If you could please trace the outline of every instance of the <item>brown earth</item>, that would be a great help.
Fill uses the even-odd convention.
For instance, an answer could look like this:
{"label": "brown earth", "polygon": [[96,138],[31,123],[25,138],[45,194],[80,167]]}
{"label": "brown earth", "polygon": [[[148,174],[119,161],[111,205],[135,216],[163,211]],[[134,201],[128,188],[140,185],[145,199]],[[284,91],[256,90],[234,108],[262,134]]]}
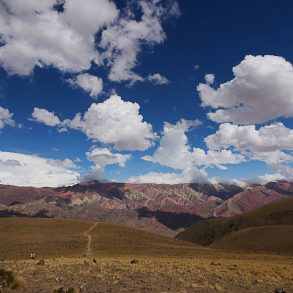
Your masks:
{"label": "brown earth", "polygon": [[258,251],[270,251],[282,254],[293,254],[293,225],[270,225],[266,226],[262,226],[243,229],[236,231],[230,233],[224,237],[218,239],[211,244],[210,247],[223,249],[227,250]]}
{"label": "brown earth", "polygon": [[256,293],[273,292],[277,288],[285,288],[286,292],[293,292],[293,282],[292,278],[293,270],[293,259],[279,256],[263,255],[232,254],[214,251],[209,254],[200,255],[189,257],[147,257],[137,255],[137,263],[131,263],[132,257],[95,257],[95,262],[91,259],[64,258],[52,259],[45,259],[45,265],[37,265],[37,261],[31,261],[25,260],[0,262],[0,266],[12,270],[24,278],[26,286],[15,292],[32,293],[50,293],[54,289],[62,287],[68,288],[73,287],[79,292],[93,293],[98,292],[104,293],[109,292],[117,293],[122,292],[152,292],[157,293],[170,292],[177,293],[206,292],[210,293],[219,292],[239,293],[250,292]]}
{"label": "brown earth", "polygon": [[293,254],[293,197],[282,199],[245,213],[233,217],[209,219],[198,222],[176,236],[176,238],[207,246],[215,247],[219,248],[237,250],[264,251],[273,251],[281,253],[289,253]]}
{"label": "brown earth", "polygon": [[[54,289],[62,287],[68,288],[73,287],[79,292],[93,293],[98,292],[187,292],[274,292],[275,288],[285,287],[286,292],[293,292],[293,257],[260,253],[256,254],[227,252],[222,250],[204,248],[190,243],[152,234],[141,230],[111,224],[97,223],[94,227],[93,222],[49,219],[0,219],[0,235],[6,235],[0,238],[0,268],[11,270],[17,275],[24,279],[25,285],[14,292],[33,293],[41,292],[50,293]],[[90,245],[91,257],[80,257],[88,246],[88,235],[92,235],[92,240]],[[28,260],[28,253],[33,248],[37,254],[37,260]]]}

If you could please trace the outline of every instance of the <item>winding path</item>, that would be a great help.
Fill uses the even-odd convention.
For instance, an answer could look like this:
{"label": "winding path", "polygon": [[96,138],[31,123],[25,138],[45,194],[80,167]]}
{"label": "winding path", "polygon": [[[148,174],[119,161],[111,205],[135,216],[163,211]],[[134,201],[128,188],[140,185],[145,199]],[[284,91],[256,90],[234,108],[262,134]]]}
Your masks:
{"label": "winding path", "polygon": [[87,231],[82,234],[86,237],[88,238],[87,243],[84,254],[85,257],[90,257],[92,252],[91,245],[92,241],[92,237],[89,233],[96,227],[98,223],[96,221]]}

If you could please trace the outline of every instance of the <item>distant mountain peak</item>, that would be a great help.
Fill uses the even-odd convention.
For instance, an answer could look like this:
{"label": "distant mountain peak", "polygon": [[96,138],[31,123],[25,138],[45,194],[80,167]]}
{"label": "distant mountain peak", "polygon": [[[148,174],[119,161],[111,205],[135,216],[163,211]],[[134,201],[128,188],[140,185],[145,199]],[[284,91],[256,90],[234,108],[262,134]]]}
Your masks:
{"label": "distant mountain peak", "polygon": [[[101,182],[96,179],[71,186],[55,188],[44,188],[20,187],[5,185],[0,185],[0,216],[39,216],[41,211],[47,211],[43,216],[53,217],[78,218],[96,220],[136,226],[157,233],[171,236],[177,233],[173,228],[183,228],[191,222],[184,222],[194,218],[225,217],[235,215],[258,207],[293,194],[293,183],[283,181],[279,182],[271,182],[265,185],[249,186],[249,188],[243,188],[236,185],[223,183],[215,184],[177,184],[173,185],[163,184],[139,184],[108,182]],[[141,213],[146,209],[148,213]]]}

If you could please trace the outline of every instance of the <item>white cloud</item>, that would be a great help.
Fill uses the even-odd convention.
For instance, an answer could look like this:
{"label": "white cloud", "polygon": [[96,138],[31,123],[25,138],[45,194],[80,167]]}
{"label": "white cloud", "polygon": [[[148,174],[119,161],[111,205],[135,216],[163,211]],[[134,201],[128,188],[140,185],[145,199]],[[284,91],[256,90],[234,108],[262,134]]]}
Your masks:
{"label": "white cloud", "polygon": [[67,158],[63,160],[49,159],[48,158],[47,163],[55,167],[67,168],[72,169],[76,169],[77,167],[75,163],[71,160]]}
{"label": "white cloud", "polygon": [[32,114],[32,118],[31,120],[41,123],[43,123],[48,126],[52,126],[51,127],[59,125],[61,122],[59,118],[53,113],[55,112],[50,112],[45,109],[43,109],[35,107]]}
{"label": "white cloud", "polygon": [[[267,173],[265,174],[260,176],[255,179],[254,182],[257,183],[261,184],[265,184],[269,182],[275,182],[279,180],[286,180],[287,178],[283,175],[279,173],[275,173],[269,174],[271,173]],[[292,176],[291,178],[293,178]]]}
{"label": "white cloud", "polygon": [[[173,1],[164,2],[159,0],[153,1],[134,1],[128,2],[123,10],[119,11],[114,2],[107,0],[83,0],[81,5],[81,0],[22,0],[3,0],[0,4],[0,40],[2,45],[0,49],[0,63],[10,74],[28,75],[33,72],[34,67],[52,66],[64,72],[80,72],[90,69],[91,63],[95,62],[99,65],[110,65],[110,71],[109,78],[116,81],[131,80],[129,81],[142,80],[140,76],[131,70],[137,65],[137,56],[140,52],[143,45],[152,45],[161,43],[166,39],[161,23],[169,16],[178,15],[179,11],[177,2]],[[63,5],[63,9],[58,11],[53,7],[57,4]],[[97,39],[96,32],[101,33],[101,40]]]}
{"label": "white cloud", "polygon": [[151,146],[151,142],[155,137],[151,125],[143,121],[143,116],[139,114],[140,106],[136,103],[123,101],[118,95],[113,95],[104,102],[96,104],[94,102],[82,117],[78,113],[73,120],[65,120],[63,124],[67,127],[80,130],[86,134],[90,138],[102,142],[102,143],[113,144],[117,150],[145,150]]}
{"label": "white cloud", "polygon": [[141,158],[147,161],[156,162],[169,167],[183,170],[192,167],[193,164],[192,159],[192,155],[188,143],[188,139],[186,133],[191,127],[199,124],[199,120],[193,121],[188,121],[183,119],[179,121],[174,125],[166,122],[165,121],[162,137],[160,141],[160,145],[152,156],[145,156]]}
{"label": "white cloud", "polygon": [[215,77],[213,74],[206,74],[205,76],[205,80],[207,84],[212,85],[214,83]]}
{"label": "white cloud", "polygon": [[238,182],[237,181],[243,185],[243,186],[256,183],[259,184],[265,184],[269,182],[274,182],[280,180],[293,181],[293,169],[292,167],[279,165],[278,164],[272,166],[275,172],[276,173],[266,173],[262,175],[255,178],[246,178],[238,180],[234,180],[236,184]]}
{"label": "white cloud", "polygon": [[77,86],[89,93],[89,94],[92,98],[96,98],[102,93],[103,87],[103,83],[102,79],[92,75],[85,73],[78,75],[74,78],[68,80],[68,81],[73,87],[77,87]]}
{"label": "white cloud", "polygon": [[0,183],[19,186],[31,186],[38,187],[47,186],[54,187],[79,183],[79,173],[71,169],[76,167],[72,161],[68,159],[62,160],[64,161],[40,157],[35,155],[29,155],[18,153],[0,151]]}
{"label": "white cloud", "polygon": [[46,110],[37,108],[37,115],[33,113],[33,117],[36,121],[41,122],[49,126],[57,126],[62,131],[69,128],[79,130],[86,134],[88,138],[108,144],[113,144],[116,149],[121,150],[144,150],[150,147],[156,136],[152,131],[152,126],[146,122],[143,121],[143,116],[139,114],[140,106],[136,103],[123,101],[118,95],[113,95],[108,99],[101,103],[93,103],[85,113],[83,116],[78,112],[72,120],[68,119],[61,121],[52,113]]}
{"label": "white cloud", "polygon": [[211,150],[205,151],[199,148],[192,148],[188,143],[188,139],[186,134],[191,128],[200,125],[200,120],[190,121],[184,120],[182,119],[174,125],[167,123],[164,124],[163,134],[160,141],[160,145],[152,156],[144,156],[142,159],[153,162],[176,169],[186,170],[195,166],[215,166],[221,169],[226,169],[225,164],[238,164],[245,160],[245,157],[241,154],[234,153],[229,150],[223,150],[217,151]]}
{"label": "white cloud", "polygon": [[293,168],[289,166],[279,165],[280,164],[275,164],[274,166],[273,164],[273,169],[280,173],[285,179],[289,181],[293,181]]}
{"label": "white cloud", "polygon": [[234,179],[236,178],[230,179],[224,179],[220,177],[215,176],[215,177],[210,178],[209,181],[212,184],[217,184],[221,183],[232,184],[237,185],[241,187],[245,187],[250,184],[248,181],[249,180],[241,179]]}
{"label": "white cloud", "polygon": [[273,164],[293,161],[293,156],[289,153],[284,152],[293,150],[293,130],[285,127],[282,123],[277,123],[261,127],[257,130],[255,125],[249,125],[239,126],[227,123],[225,123],[220,125],[219,130],[215,133],[205,138],[205,141],[209,149],[214,150],[219,150],[226,149],[231,147],[235,150],[239,151],[247,155],[252,160],[260,160],[265,162],[268,164]]}
{"label": "white cloud", "polygon": [[226,122],[232,122],[236,124],[251,124],[260,123],[273,120],[279,117],[293,117],[293,68],[292,64],[281,57],[268,55],[262,56],[254,56],[248,55],[241,63],[233,68],[234,78],[227,82],[222,84],[215,90],[209,82],[206,84],[199,84],[197,88],[204,107],[211,107],[217,110],[208,114],[208,117],[212,120],[219,123]]}
{"label": "white cloud", "polygon": [[281,180],[293,181],[293,168],[289,166],[285,166],[277,164],[276,164],[271,167],[275,170],[276,173],[267,173],[257,178],[257,182],[261,184],[265,184],[265,183],[274,181]]}
{"label": "white cloud", "polygon": [[90,0],[82,1],[82,6],[80,0],[65,0],[64,11],[64,18],[68,24],[69,23],[71,28],[78,33],[83,36],[87,36],[94,42],[94,34],[100,29],[107,25],[111,24],[115,20],[119,13],[119,11],[115,5],[113,1],[105,0]]}
{"label": "white cloud", "polygon": [[92,59],[93,61],[96,57],[94,34],[104,26],[111,23],[117,16],[118,12],[114,4],[107,0],[102,0],[98,1],[88,0],[83,1],[83,6],[76,0],[69,0],[64,2],[64,12],[59,13],[53,8],[56,1],[52,0],[46,0],[42,1],[32,0],[17,1],[3,0],[1,5],[0,20],[0,28],[1,40],[4,45],[0,49],[0,63],[8,72],[21,75],[27,75],[31,73],[35,66],[54,66],[62,71],[77,72],[90,68]]}
{"label": "white cloud", "polygon": [[115,153],[111,152],[108,148],[101,148],[95,147],[90,150],[90,151],[86,153],[87,159],[95,164],[92,168],[92,173],[88,175],[87,176],[87,177],[96,178],[101,178],[103,174],[105,166],[113,164],[117,164],[121,167],[125,167],[126,162],[131,158],[131,154],[125,154]]}
{"label": "white cloud", "polygon": [[[131,82],[142,81],[143,78],[131,70],[138,64],[137,57],[138,53],[142,50],[142,45],[152,45],[162,43],[166,37],[160,22],[170,16],[179,15],[179,10],[177,2],[173,1],[164,2],[159,0],[157,1],[142,1],[130,2],[128,9],[124,15],[127,17],[122,17],[117,20],[114,25],[110,26],[103,31],[101,40],[100,47],[105,50],[101,55],[101,58],[97,60],[98,63],[104,62],[111,66],[109,77],[110,80],[115,81],[121,81],[130,80]],[[138,21],[132,11],[133,5],[135,6],[134,9],[139,9],[142,14]]]}
{"label": "white cloud", "polygon": [[180,173],[163,173],[151,172],[143,175],[135,176],[130,177],[127,181],[130,183],[145,183],[168,184],[191,183],[202,183],[207,182],[207,178],[205,173],[201,171],[194,167],[192,168],[187,169]]}
{"label": "white cloud", "polygon": [[293,157],[291,154],[278,150],[274,151],[266,152],[255,152],[251,155],[251,159],[263,161],[270,165],[279,164],[284,163],[293,162]]}
{"label": "white cloud", "polygon": [[152,83],[158,85],[165,85],[171,82],[167,79],[167,78],[163,76],[158,73],[154,74],[150,75],[152,74],[150,74],[147,79]]}
{"label": "white cloud", "polygon": [[217,151],[211,150],[204,151],[203,149],[198,148],[194,148],[192,153],[193,157],[193,161],[195,165],[200,166],[215,166],[220,169],[225,170],[227,169],[227,167],[223,165],[228,164],[238,164],[245,161],[246,159],[244,155],[239,153],[235,153],[230,150],[221,150]]}
{"label": "white cloud", "polygon": [[0,164],[2,165],[9,166],[21,166],[21,165],[17,160],[13,159],[8,159],[6,160],[0,160]]}
{"label": "white cloud", "polygon": [[6,125],[15,126],[15,123],[12,117],[13,117],[13,113],[9,112],[9,110],[4,108],[0,106],[0,129],[4,128],[5,126]]}
{"label": "white cloud", "polygon": [[239,150],[249,150],[255,152],[273,152],[277,150],[293,150],[293,130],[286,127],[281,122],[261,127],[257,130],[255,125],[249,125],[241,126],[235,125],[228,123],[221,124],[217,132],[205,138],[205,142],[209,148],[214,150],[218,149],[222,149],[232,147]]}

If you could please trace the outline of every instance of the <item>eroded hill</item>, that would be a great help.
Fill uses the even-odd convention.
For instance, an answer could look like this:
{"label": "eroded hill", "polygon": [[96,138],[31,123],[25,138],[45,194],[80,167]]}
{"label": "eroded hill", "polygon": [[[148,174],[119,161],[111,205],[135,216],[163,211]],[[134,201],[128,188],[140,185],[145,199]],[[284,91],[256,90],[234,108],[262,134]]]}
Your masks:
{"label": "eroded hill", "polygon": [[279,200],[248,212],[235,216],[227,218],[222,218],[203,220],[196,223],[176,236],[176,238],[211,247],[235,250],[270,251],[275,251],[287,253],[293,253],[293,197]]}
{"label": "eroded hill", "polygon": [[101,222],[116,223],[141,228],[161,235],[174,236],[202,218],[219,217],[236,215],[285,197],[290,197],[293,193],[293,184],[288,182],[277,182],[264,185],[250,186],[243,188],[235,185],[223,184],[177,184],[173,185],[163,184],[138,184],[116,183],[103,183],[92,181],[71,186],[56,188],[37,188],[0,185],[0,217],[16,216],[17,217],[70,218],[101,221]]}

